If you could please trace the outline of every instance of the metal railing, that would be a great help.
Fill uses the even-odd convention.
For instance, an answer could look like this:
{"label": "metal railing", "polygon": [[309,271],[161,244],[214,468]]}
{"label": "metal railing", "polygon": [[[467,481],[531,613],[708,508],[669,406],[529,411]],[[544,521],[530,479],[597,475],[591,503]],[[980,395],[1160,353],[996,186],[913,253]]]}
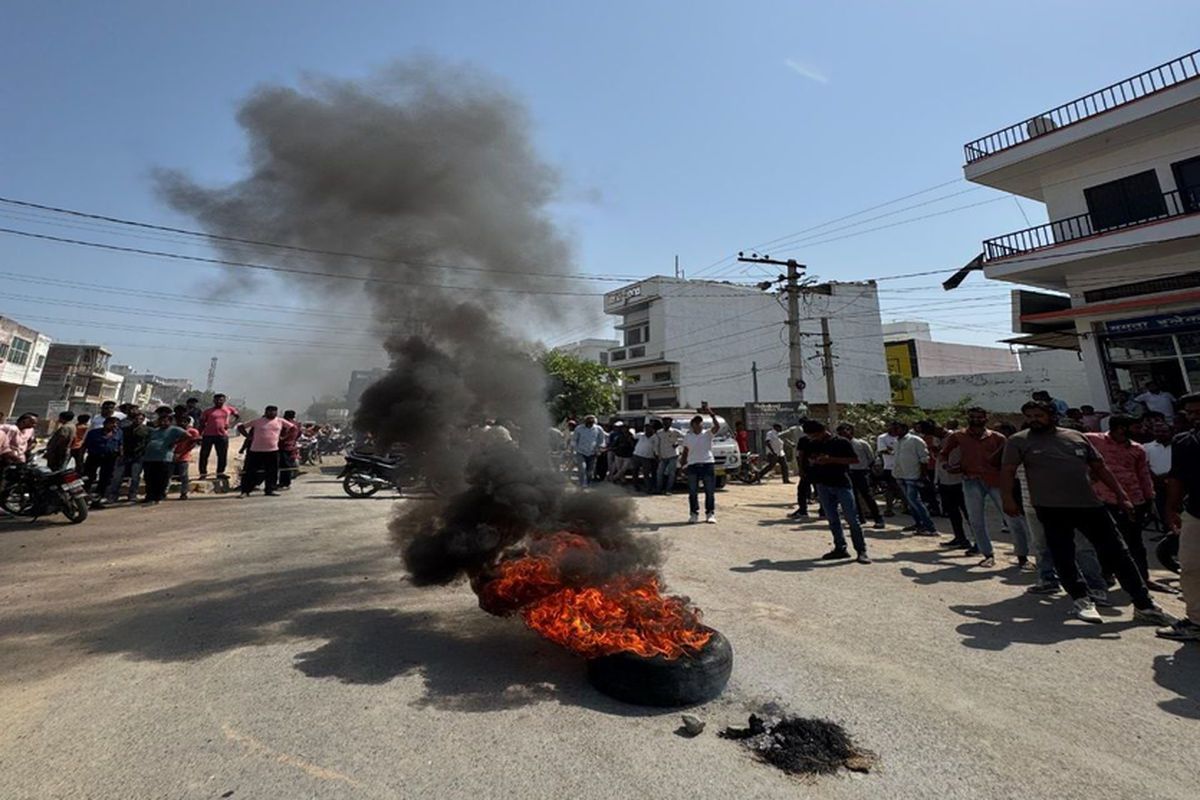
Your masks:
{"label": "metal railing", "polygon": [[1135,76],[968,143],[964,147],[966,163],[969,164],[1054,131],[1200,76],[1200,49]]}
{"label": "metal railing", "polygon": [[1200,212],[1200,187],[1190,187],[1181,192],[1177,190],[1164,193],[1162,206],[1153,211],[1143,210],[1138,213],[1124,213],[1121,222],[1099,226],[1095,224],[1092,214],[1088,213],[1051,222],[983,241],[985,261],[992,262],[1096,235],[1124,229],[1161,220]]}

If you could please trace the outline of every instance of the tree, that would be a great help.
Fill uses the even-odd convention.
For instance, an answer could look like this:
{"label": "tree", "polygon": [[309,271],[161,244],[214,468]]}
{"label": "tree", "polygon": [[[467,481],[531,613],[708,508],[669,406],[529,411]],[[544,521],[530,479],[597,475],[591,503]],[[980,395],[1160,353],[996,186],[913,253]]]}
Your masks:
{"label": "tree", "polygon": [[546,372],[548,380],[547,405],[553,419],[559,421],[568,418],[579,418],[587,414],[604,415],[613,413],[619,406],[619,372],[596,362],[590,361],[556,350],[549,350],[539,360]]}

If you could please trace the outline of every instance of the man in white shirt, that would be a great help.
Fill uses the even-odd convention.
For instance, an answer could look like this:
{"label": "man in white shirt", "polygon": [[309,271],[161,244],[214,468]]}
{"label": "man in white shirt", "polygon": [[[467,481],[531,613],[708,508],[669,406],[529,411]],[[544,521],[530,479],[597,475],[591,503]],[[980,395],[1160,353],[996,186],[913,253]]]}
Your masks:
{"label": "man in white shirt", "polygon": [[894,427],[898,434],[893,456],[893,476],[903,489],[905,498],[914,521],[915,531],[918,535],[937,535],[937,530],[920,496],[920,482],[929,459],[929,450],[923,438],[911,432],[906,424],[898,423]]}
{"label": "man in white shirt", "polygon": [[782,437],[782,425],[777,423],[766,434],[766,450],[767,462],[758,474],[759,479],[773,472],[774,468],[777,464],[781,465],[783,484],[790,484],[788,464],[785,455],[784,441]]}
{"label": "man in white shirt", "polygon": [[884,486],[885,500],[885,508],[883,515],[889,517],[894,516],[894,506],[899,503],[902,511],[907,511],[903,494],[893,475],[896,445],[899,439],[899,422],[892,422],[885,433],[877,436],[876,450],[882,462],[882,471],[880,477],[880,483]]}
{"label": "man in white shirt", "polygon": [[663,417],[661,427],[655,434],[655,455],[657,459],[657,492],[663,494],[670,494],[675,482],[678,462],[678,455],[677,446],[684,436],[680,432],[673,429],[673,420],[669,417]]}
{"label": "man in white shirt", "polygon": [[1166,479],[1172,465],[1172,443],[1173,433],[1171,427],[1162,421],[1155,423],[1153,430],[1154,440],[1142,446],[1144,447],[1155,490],[1154,500],[1159,519],[1165,527],[1166,521]]}
{"label": "man in white shirt", "polygon": [[[655,458],[656,446],[655,436],[656,430],[653,423],[646,423],[642,431],[637,434],[634,450],[634,456],[640,480],[640,488],[648,494],[653,493],[656,482]],[[634,487],[639,488],[639,482],[635,480]]]}
{"label": "man in white shirt", "polygon": [[595,466],[596,456],[604,446],[607,439],[605,432],[596,423],[595,415],[586,415],[583,425],[577,426],[571,436],[570,449],[575,455],[579,470],[579,478],[580,486],[586,489],[590,484],[590,479]]}
{"label": "man in white shirt", "polygon": [[687,471],[689,490],[689,523],[695,523],[699,521],[698,487],[703,482],[705,494],[706,523],[715,525],[715,461],[712,450],[713,440],[720,427],[714,412],[709,408],[707,402],[703,402],[699,411],[709,413],[712,427],[707,430],[703,429],[703,418],[699,413],[690,420],[690,430],[684,435],[682,452],[679,463]]}
{"label": "man in white shirt", "polygon": [[1166,419],[1168,423],[1172,421],[1175,415],[1175,409],[1176,399],[1171,393],[1162,391],[1156,383],[1152,381],[1145,384],[1145,391],[1133,399],[1142,404],[1150,411],[1161,413]]}
{"label": "man in white shirt", "polygon": [[102,429],[107,418],[114,417],[119,420],[124,420],[127,415],[115,409],[117,404],[113,401],[106,401],[101,404],[100,413],[91,418],[89,430]]}

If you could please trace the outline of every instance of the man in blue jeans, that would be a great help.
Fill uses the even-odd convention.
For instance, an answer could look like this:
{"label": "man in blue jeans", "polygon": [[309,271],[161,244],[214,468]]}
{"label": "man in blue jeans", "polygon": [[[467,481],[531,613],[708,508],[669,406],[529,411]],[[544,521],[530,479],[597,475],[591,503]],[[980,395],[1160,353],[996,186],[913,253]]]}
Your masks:
{"label": "man in blue jeans", "polygon": [[923,438],[913,433],[907,424],[897,421],[891,428],[896,431],[896,440],[892,474],[902,489],[914,523],[914,530],[917,535],[937,535],[936,527],[920,495],[921,481],[929,463],[929,450]]}
{"label": "man in blue jeans", "polygon": [[570,442],[571,450],[575,455],[579,470],[579,481],[581,488],[587,488],[590,484],[591,475],[594,469],[596,456],[603,448],[607,440],[607,436],[601,427],[596,424],[596,417],[592,415],[586,415],[583,425],[577,426],[571,436]]}
{"label": "man in blue jeans", "polygon": [[826,516],[833,538],[833,550],[823,555],[822,560],[850,559],[841,525],[841,514],[844,514],[857,555],[857,563],[870,564],[865,541],[859,520],[852,482],[849,473],[850,465],[858,463],[858,456],[849,440],[831,435],[823,424],[815,420],[809,420],[803,423],[805,438],[800,440],[797,446],[804,454],[806,476],[815,488],[820,505]]}
{"label": "man in blue jeans", "polygon": [[714,437],[720,429],[718,419],[705,401],[701,406],[700,411],[709,413],[712,426],[705,431],[701,414],[695,415],[690,421],[690,428],[682,440],[683,447],[679,462],[681,467],[686,468],[689,490],[689,523],[697,523],[699,519],[699,504],[698,495],[699,485],[703,483],[705,494],[705,523],[715,524],[715,460],[712,450]]}

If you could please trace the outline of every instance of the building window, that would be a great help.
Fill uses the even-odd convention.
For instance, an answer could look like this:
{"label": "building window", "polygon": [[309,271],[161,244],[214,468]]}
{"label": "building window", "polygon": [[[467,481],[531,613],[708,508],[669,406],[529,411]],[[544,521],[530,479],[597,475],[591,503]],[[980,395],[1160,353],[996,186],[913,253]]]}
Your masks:
{"label": "building window", "polygon": [[19,366],[23,366],[27,364],[29,360],[30,352],[32,348],[32,342],[15,336],[12,340],[8,358],[10,362]]}
{"label": "building window", "polygon": [[622,350],[618,350],[612,352],[610,356],[610,361],[621,361],[626,359],[626,351]]}
{"label": "building window", "polygon": [[668,369],[667,371],[653,372],[652,378],[654,382],[669,382],[671,379],[671,373]]}
{"label": "building window", "polygon": [[631,394],[626,396],[626,406],[628,410],[641,410],[645,408],[645,396],[642,394]]}
{"label": "building window", "polygon": [[38,355],[35,361],[34,368],[37,370],[41,370],[44,366],[46,358],[45,355]]}
{"label": "building window", "polygon": [[1180,203],[1184,211],[1192,213],[1200,211],[1200,156],[1171,164],[1180,198]]}
{"label": "building window", "polygon": [[639,346],[637,347],[630,348],[629,353],[629,358],[640,358],[645,356],[645,346]]}
{"label": "building window", "polygon": [[664,397],[651,398],[648,402],[649,408],[671,408],[675,407],[677,402],[676,397],[672,396],[668,396]]}
{"label": "building window", "polygon": [[639,326],[638,328],[625,329],[624,334],[624,342],[625,346],[635,345],[639,344],[643,341],[641,336],[642,330]]}
{"label": "building window", "polygon": [[639,374],[624,374],[624,379],[627,384],[635,384],[640,382],[642,376]]}
{"label": "building window", "polygon": [[7,356],[9,348],[9,344],[6,342],[2,342],[0,345],[0,360],[3,360]]}
{"label": "building window", "polygon": [[1084,193],[1094,231],[1101,231],[1168,216],[1163,194],[1155,170],[1148,170],[1121,179],[1085,189]]}

